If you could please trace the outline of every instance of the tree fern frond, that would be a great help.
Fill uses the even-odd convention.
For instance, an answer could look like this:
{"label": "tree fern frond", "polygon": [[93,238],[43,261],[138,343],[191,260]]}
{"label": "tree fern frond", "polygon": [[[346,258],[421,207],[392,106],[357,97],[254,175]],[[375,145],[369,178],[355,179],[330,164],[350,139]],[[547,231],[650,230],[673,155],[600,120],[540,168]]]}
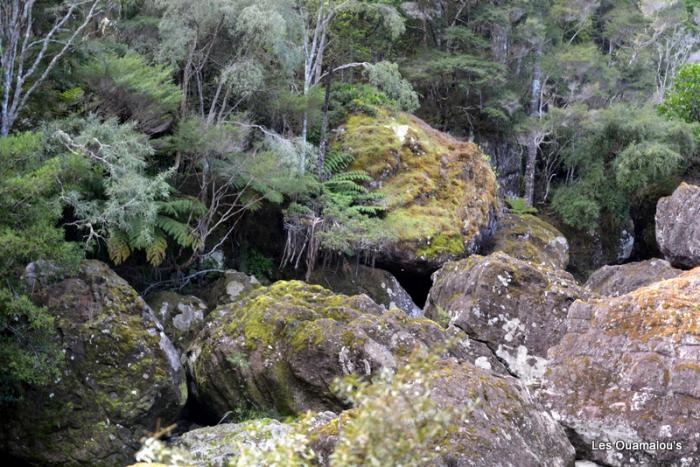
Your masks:
{"label": "tree fern frond", "polygon": [[132,252],[128,236],[122,230],[115,230],[110,232],[110,236],[107,242],[108,253],[111,261],[118,265],[124,262],[131,256]]}
{"label": "tree fern frond", "polygon": [[146,247],[145,251],[148,262],[155,267],[160,265],[165,258],[168,245],[167,239],[162,231],[157,230],[152,243]]}
{"label": "tree fern frond", "polygon": [[187,248],[195,244],[196,240],[192,234],[188,225],[169,217],[160,215],[156,219],[156,226],[162,230],[175,240],[176,243],[182,247]]}

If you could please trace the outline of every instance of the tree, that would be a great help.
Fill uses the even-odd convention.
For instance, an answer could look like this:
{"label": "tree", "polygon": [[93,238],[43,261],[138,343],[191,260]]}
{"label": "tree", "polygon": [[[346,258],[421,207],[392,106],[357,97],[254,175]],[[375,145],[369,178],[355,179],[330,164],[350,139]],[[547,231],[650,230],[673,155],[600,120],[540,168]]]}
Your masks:
{"label": "tree", "polygon": [[47,78],[52,70],[81,36],[87,27],[100,13],[101,0],[70,0],[63,2],[55,9],[56,17],[53,23],[46,31],[42,31],[36,21],[35,0],[5,0],[0,7],[0,70],[2,70],[2,100],[0,114],[0,136],[7,136],[12,128],[28,100]]}
{"label": "tree", "polygon": [[681,68],[676,78],[673,86],[660,108],[663,113],[680,118],[688,122],[700,122],[700,64],[689,64]]}

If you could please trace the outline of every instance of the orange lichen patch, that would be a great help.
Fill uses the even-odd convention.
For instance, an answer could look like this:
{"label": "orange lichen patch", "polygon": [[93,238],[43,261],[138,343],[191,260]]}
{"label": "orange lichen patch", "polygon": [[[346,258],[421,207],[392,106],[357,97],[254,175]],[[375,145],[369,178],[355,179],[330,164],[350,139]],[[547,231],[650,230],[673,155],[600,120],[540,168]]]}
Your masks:
{"label": "orange lichen patch", "polygon": [[360,114],[352,115],[339,133],[334,144],[336,148],[350,152],[355,158],[354,168],[367,171],[374,179],[372,187],[382,192],[387,209],[385,224],[389,233],[400,241],[410,243],[417,256],[429,258],[444,257],[457,257],[464,254],[467,246],[489,223],[492,216],[499,207],[496,178],[486,157],[476,144],[460,141],[431,127],[417,117],[407,114],[392,115],[387,111],[381,111],[375,116]]}
{"label": "orange lichen patch", "polygon": [[[597,316],[598,325],[611,335],[625,335],[631,338],[645,342],[654,337],[674,337],[677,341],[686,336],[700,336],[700,268],[696,268],[675,278],[653,284],[621,297],[609,301],[608,312]],[[595,302],[604,302],[603,299]]]}

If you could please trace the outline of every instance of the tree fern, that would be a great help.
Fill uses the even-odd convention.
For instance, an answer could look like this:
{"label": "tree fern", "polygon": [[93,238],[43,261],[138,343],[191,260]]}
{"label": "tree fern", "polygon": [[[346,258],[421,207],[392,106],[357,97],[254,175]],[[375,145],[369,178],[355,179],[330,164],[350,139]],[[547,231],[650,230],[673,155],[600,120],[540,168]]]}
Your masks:
{"label": "tree fern", "polygon": [[130,245],[128,236],[122,231],[118,230],[115,230],[111,232],[107,242],[108,253],[111,260],[116,264],[120,264],[127,260],[131,256],[132,252]]}

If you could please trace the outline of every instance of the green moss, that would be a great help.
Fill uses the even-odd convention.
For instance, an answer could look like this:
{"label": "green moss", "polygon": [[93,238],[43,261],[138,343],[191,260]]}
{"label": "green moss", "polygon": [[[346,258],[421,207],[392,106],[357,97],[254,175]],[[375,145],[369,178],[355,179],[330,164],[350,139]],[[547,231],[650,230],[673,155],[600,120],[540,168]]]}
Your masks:
{"label": "green moss", "polygon": [[476,237],[498,207],[496,177],[479,149],[475,144],[461,142],[431,128],[415,117],[405,114],[394,116],[387,112],[379,112],[376,116],[354,115],[350,117],[334,144],[336,149],[351,152],[355,158],[355,168],[365,170],[379,183],[387,209],[384,222],[387,234],[405,244],[401,247],[427,259],[462,256],[465,252],[465,244]]}

